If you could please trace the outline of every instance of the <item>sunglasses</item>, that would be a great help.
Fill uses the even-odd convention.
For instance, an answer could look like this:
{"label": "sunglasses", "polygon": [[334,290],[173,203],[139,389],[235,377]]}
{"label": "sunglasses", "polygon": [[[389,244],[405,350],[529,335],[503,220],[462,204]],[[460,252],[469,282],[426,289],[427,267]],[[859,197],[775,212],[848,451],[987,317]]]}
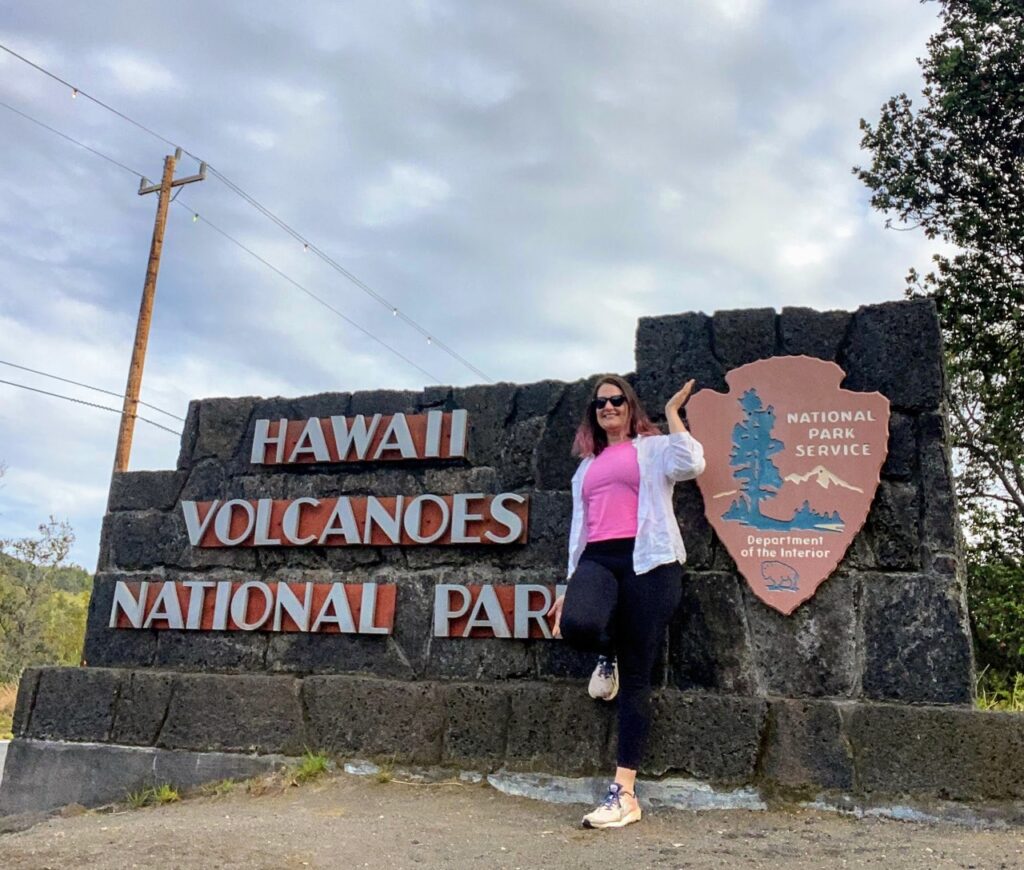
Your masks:
{"label": "sunglasses", "polygon": [[594,399],[591,404],[594,409],[599,410],[604,408],[607,403],[611,403],[612,406],[617,408],[620,407],[628,401],[622,393],[617,395],[608,397],[599,397]]}

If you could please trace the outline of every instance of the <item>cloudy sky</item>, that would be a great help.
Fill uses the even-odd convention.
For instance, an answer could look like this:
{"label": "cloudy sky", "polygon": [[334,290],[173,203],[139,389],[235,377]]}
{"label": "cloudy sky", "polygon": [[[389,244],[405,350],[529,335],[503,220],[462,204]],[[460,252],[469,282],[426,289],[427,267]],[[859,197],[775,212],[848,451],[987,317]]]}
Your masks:
{"label": "cloudy sky", "polygon": [[[900,297],[907,266],[926,266],[931,247],[919,234],[887,231],[849,167],[860,161],[858,124],[895,92],[919,93],[918,57],[936,24],[936,5],[907,0],[691,0],[599,0],[272,2],[0,0],[0,41],[207,161],[492,380],[574,379],[596,371],[632,369],[635,320],[644,315],[757,306],[843,308]],[[183,417],[190,398],[219,395],[296,395],[329,390],[477,383],[480,379],[212,178],[184,189],[170,216],[143,387],[142,400]],[[138,179],[0,106],[0,359],[116,391],[124,389],[157,198],[136,196]],[[0,537],[28,535],[50,514],[70,520],[78,536],[73,559],[92,570],[116,437],[118,415],[0,385]],[[157,180],[168,146],[10,56],[0,52],[0,100]],[[131,468],[172,468],[179,448],[173,435],[139,422]],[[415,363],[416,368],[367,337],[211,229],[209,220]],[[119,407],[118,400],[1,365],[0,378]],[[178,421],[148,410],[146,415],[175,429]],[[194,173],[197,164],[185,157],[178,175]]]}

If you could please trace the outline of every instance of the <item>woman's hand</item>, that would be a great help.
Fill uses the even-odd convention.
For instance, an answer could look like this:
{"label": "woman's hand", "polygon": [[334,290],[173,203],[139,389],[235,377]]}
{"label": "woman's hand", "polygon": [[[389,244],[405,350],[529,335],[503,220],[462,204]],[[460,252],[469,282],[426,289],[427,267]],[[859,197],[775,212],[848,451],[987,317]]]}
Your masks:
{"label": "woman's hand", "polygon": [[554,616],[554,621],[552,629],[552,634],[554,638],[561,638],[560,625],[564,600],[564,595],[557,597],[547,614],[548,617]]}
{"label": "woman's hand", "polygon": [[688,431],[681,418],[680,413],[688,400],[695,384],[695,380],[690,378],[683,387],[668,400],[665,407],[665,411],[670,433],[684,432]]}

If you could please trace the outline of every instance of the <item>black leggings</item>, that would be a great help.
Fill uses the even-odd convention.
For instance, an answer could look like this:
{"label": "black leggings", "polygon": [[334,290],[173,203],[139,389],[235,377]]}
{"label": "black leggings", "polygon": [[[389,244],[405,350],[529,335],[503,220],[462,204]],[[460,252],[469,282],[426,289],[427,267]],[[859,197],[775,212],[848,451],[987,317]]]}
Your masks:
{"label": "black leggings", "polygon": [[562,636],[570,645],[584,650],[617,657],[619,669],[619,707],[618,766],[637,770],[643,757],[650,728],[651,712],[651,674],[667,628],[681,598],[682,565],[675,562],[661,565],[639,576],[633,573],[633,538],[590,543],[586,547],[566,590],[561,621]]}

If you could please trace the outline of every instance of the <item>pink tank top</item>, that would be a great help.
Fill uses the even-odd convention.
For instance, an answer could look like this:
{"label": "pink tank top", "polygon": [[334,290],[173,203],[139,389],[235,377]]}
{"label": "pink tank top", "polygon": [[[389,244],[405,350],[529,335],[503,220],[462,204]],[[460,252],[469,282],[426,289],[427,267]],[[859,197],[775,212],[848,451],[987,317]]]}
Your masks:
{"label": "pink tank top", "polygon": [[637,452],[631,440],[605,448],[590,464],[584,477],[582,490],[586,516],[588,542],[635,537],[637,532],[638,493],[640,478]]}

